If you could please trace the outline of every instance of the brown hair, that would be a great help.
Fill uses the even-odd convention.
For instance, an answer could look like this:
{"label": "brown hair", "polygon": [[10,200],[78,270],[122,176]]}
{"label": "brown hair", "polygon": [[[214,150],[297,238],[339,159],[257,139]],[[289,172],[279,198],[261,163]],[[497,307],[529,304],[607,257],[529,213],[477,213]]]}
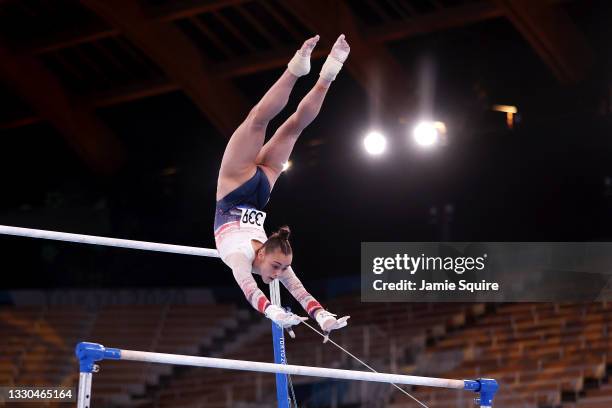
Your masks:
{"label": "brown hair", "polygon": [[292,255],[292,249],[290,244],[288,240],[291,232],[289,226],[282,226],[268,238],[264,245],[265,251],[266,253],[270,253],[278,249],[285,255]]}

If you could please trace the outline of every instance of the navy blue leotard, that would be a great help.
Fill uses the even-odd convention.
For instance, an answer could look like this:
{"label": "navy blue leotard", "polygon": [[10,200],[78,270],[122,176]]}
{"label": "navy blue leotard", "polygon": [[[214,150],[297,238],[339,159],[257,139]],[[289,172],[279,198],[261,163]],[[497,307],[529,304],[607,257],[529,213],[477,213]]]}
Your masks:
{"label": "navy blue leotard", "polygon": [[262,210],[268,202],[271,192],[271,188],[270,183],[266,175],[261,168],[257,166],[256,172],[251,178],[221,199],[216,202],[214,225],[215,233],[224,224],[232,222],[240,221],[241,212],[239,208],[253,208],[258,210]]}

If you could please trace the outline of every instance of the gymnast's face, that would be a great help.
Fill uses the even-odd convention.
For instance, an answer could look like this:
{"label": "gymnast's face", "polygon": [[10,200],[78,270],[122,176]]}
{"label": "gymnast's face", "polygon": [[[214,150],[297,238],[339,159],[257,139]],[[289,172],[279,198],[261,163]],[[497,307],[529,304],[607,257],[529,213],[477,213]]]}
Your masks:
{"label": "gymnast's face", "polygon": [[258,267],[264,283],[268,284],[273,280],[277,278],[290,267],[292,260],[292,254],[286,255],[279,250],[268,253],[264,250],[258,252]]}

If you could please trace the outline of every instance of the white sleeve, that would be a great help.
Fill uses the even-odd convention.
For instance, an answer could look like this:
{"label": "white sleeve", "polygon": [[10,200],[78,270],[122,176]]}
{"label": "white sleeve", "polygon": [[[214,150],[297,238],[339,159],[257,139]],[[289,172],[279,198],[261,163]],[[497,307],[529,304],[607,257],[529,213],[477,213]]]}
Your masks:
{"label": "white sleeve", "polygon": [[242,290],[247,300],[256,309],[263,314],[265,310],[270,303],[267,297],[259,288],[252,274],[252,263],[249,261],[247,256],[241,253],[235,253],[226,257],[224,261],[232,270],[234,278]]}
{"label": "white sleeve", "polygon": [[306,290],[302,283],[296,275],[290,266],[279,278],[285,287],[300,304],[309,315],[314,318],[314,313],[318,310],[323,308],[318,301]]}

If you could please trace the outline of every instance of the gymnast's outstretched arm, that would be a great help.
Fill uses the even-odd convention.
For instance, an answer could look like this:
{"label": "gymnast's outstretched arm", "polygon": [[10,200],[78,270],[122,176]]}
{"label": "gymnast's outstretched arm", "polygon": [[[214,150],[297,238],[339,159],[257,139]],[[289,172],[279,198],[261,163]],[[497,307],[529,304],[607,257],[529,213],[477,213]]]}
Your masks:
{"label": "gymnast's outstretched arm", "polygon": [[306,312],[314,319],[317,311],[323,309],[321,305],[305,288],[302,283],[296,275],[291,266],[279,276],[279,280],[292,295],[301,305]]}
{"label": "gymnast's outstretched arm", "polygon": [[234,278],[242,290],[247,300],[255,309],[264,314],[282,327],[288,327],[297,324],[306,319],[285,311],[280,307],[271,304],[265,294],[259,288],[252,274],[252,264],[244,254],[236,253],[226,257],[225,262],[232,270]]}
{"label": "gymnast's outstretched arm", "polygon": [[284,286],[301,305],[308,314],[318,322],[322,330],[325,332],[341,328],[347,325],[346,321],[351,317],[347,316],[337,319],[335,315],[325,310],[321,305],[305,288],[302,283],[296,275],[290,266],[286,271],[282,273],[279,279]]}
{"label": "gymnast's outstretched arm", "polygon": [[225,261],[227,265],[231,268],[234,278],[243,292],[248,302],[257,310],[262,313],[264,313],[266,308],[271,304],[265,294],[260,290],[252,274],[252,265],[246,256],[240,253],[235,253],[227,257]]}

